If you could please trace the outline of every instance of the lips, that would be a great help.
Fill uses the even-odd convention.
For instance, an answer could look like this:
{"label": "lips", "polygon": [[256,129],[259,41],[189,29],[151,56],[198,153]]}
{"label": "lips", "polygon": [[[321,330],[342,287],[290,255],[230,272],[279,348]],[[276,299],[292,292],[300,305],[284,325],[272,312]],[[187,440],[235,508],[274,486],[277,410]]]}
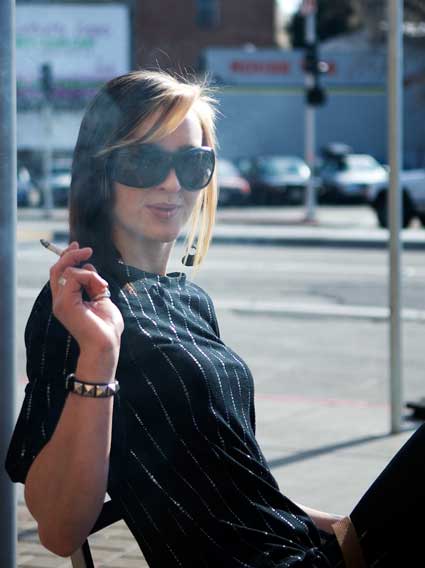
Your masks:
{"label": "lips", "polygon": [[149,205],[146,207],[164,210],[173,210],[180,207],[180,205],[178,204],[163,203],[160,203],[156,204]]}
{"label": "lips", "polygon": [[181,207],[181,205],[165,203],[160,203],[156,204],[148,205],[146,207],[157,217],[163,219],[168,219],[174,215]]}

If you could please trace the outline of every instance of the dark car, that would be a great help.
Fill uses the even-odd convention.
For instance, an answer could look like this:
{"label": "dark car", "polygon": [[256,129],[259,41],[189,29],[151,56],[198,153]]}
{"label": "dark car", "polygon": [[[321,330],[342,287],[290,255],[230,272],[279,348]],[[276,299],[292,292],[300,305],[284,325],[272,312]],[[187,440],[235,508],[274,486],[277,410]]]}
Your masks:
{"label": "dark car", "polygon": [[71,172],[70,168],[62,167],[55,167],[52,171],[49,180],[52,188],[53,202],[55,206],[67,206],[68,202],[70,188],[71,182]]}
{"label": "dark car", "polygon": [[218,183],[219,188],[218,201],[219,206],[230,205],[242,205],[247,203],[250,201],[251,193],[251,189],[250,185],[246,179],[242,177],[236,166],[229,160],[220,158],[217,163]]}
{"label": "dark car", "polygon": [[260,156],[253,158],[243,158],[238,160],[237,164],[243,176],[246,176],[251,185],[253,202],[259,204],[290,204],[301,203],[304,201],[305,191],[311,175],[310,169],[302,159],[296,156]]}
{"label": "dark car", "polygon": [[17,203],[18,207],[35,207],[39,205],[41,200],[41,196],[39,191],[32,179],[28,169],[23,166],[18,168],[17,177]]}

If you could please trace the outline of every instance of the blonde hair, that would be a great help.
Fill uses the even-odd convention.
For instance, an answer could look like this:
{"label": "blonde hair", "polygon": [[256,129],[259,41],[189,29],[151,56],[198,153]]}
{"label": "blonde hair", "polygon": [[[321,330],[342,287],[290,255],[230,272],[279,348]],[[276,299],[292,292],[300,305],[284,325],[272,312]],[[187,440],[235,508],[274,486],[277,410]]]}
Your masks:
{"label": "blonde hair", "polygon": [[[137,140],[143,143],[155,142],[173,132],[181,123],[189,112],[193,111],[199,120],[203,135],[203,145],[216,149],[217,144],[215,127],[216,109],[211,89],[203,82],[175,77],[166,72],[140,70],[115,78],[103,87],[87,110],[81,126],[74,157],[70,204],[70,237],[101,249],[106,263],[106,230],[102,227],[95,236],[91,225],[94,209],[111,230],[111,211],[113,204],[113,192],[110,181],[106,177],[106,164],[108,157],[113,150],[134,143],[137,130]],[[199,267],[206,255],[211,241],[217,203],[217,177],[215,171],[209,185],[201,191],[191,215],[185,245],[186,256],[196,242],[194,265],[195,270]],[[88,195],[92,194],[93,208],[87,203]],[[87,185],[92,186],[93,192],[87,192]],[[92,177],[94,171],[98,177]]]}

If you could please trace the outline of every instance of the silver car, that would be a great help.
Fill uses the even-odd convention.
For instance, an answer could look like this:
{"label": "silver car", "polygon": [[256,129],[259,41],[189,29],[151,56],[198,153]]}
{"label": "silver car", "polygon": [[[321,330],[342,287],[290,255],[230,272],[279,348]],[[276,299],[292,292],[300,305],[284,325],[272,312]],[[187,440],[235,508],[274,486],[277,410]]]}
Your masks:
{"label": "silver car", "polygon": [[367,154],[360,154],[348,153],[325,159],[319,171],[320,179],[320,184],[319,195],[323,200],[330,201],[365,201],[370,187],[375,185],[380,186],[388,182],[388,171],[371,156]]}

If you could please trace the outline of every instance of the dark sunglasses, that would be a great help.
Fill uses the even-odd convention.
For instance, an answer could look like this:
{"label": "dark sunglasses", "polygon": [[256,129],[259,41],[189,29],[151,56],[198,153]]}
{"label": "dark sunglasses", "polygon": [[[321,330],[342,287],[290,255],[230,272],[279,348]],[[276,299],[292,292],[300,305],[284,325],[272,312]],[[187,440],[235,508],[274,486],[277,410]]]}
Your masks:
{"label": "dark sunglasses", "polygon": [[199,190],[206,187],[211,180],[215,167],[215,154],[213,149],[209,147],[193,147],[181,149],[174,152],[168,152],[155,145],[145,144],[135,144],[115,150],[112,154],[110,165],[110,174],[113,180],[131,187],[146,188],[158,185],[168,177],[170,170],[174,169],[179,182],[183,189],[191,191]]}

